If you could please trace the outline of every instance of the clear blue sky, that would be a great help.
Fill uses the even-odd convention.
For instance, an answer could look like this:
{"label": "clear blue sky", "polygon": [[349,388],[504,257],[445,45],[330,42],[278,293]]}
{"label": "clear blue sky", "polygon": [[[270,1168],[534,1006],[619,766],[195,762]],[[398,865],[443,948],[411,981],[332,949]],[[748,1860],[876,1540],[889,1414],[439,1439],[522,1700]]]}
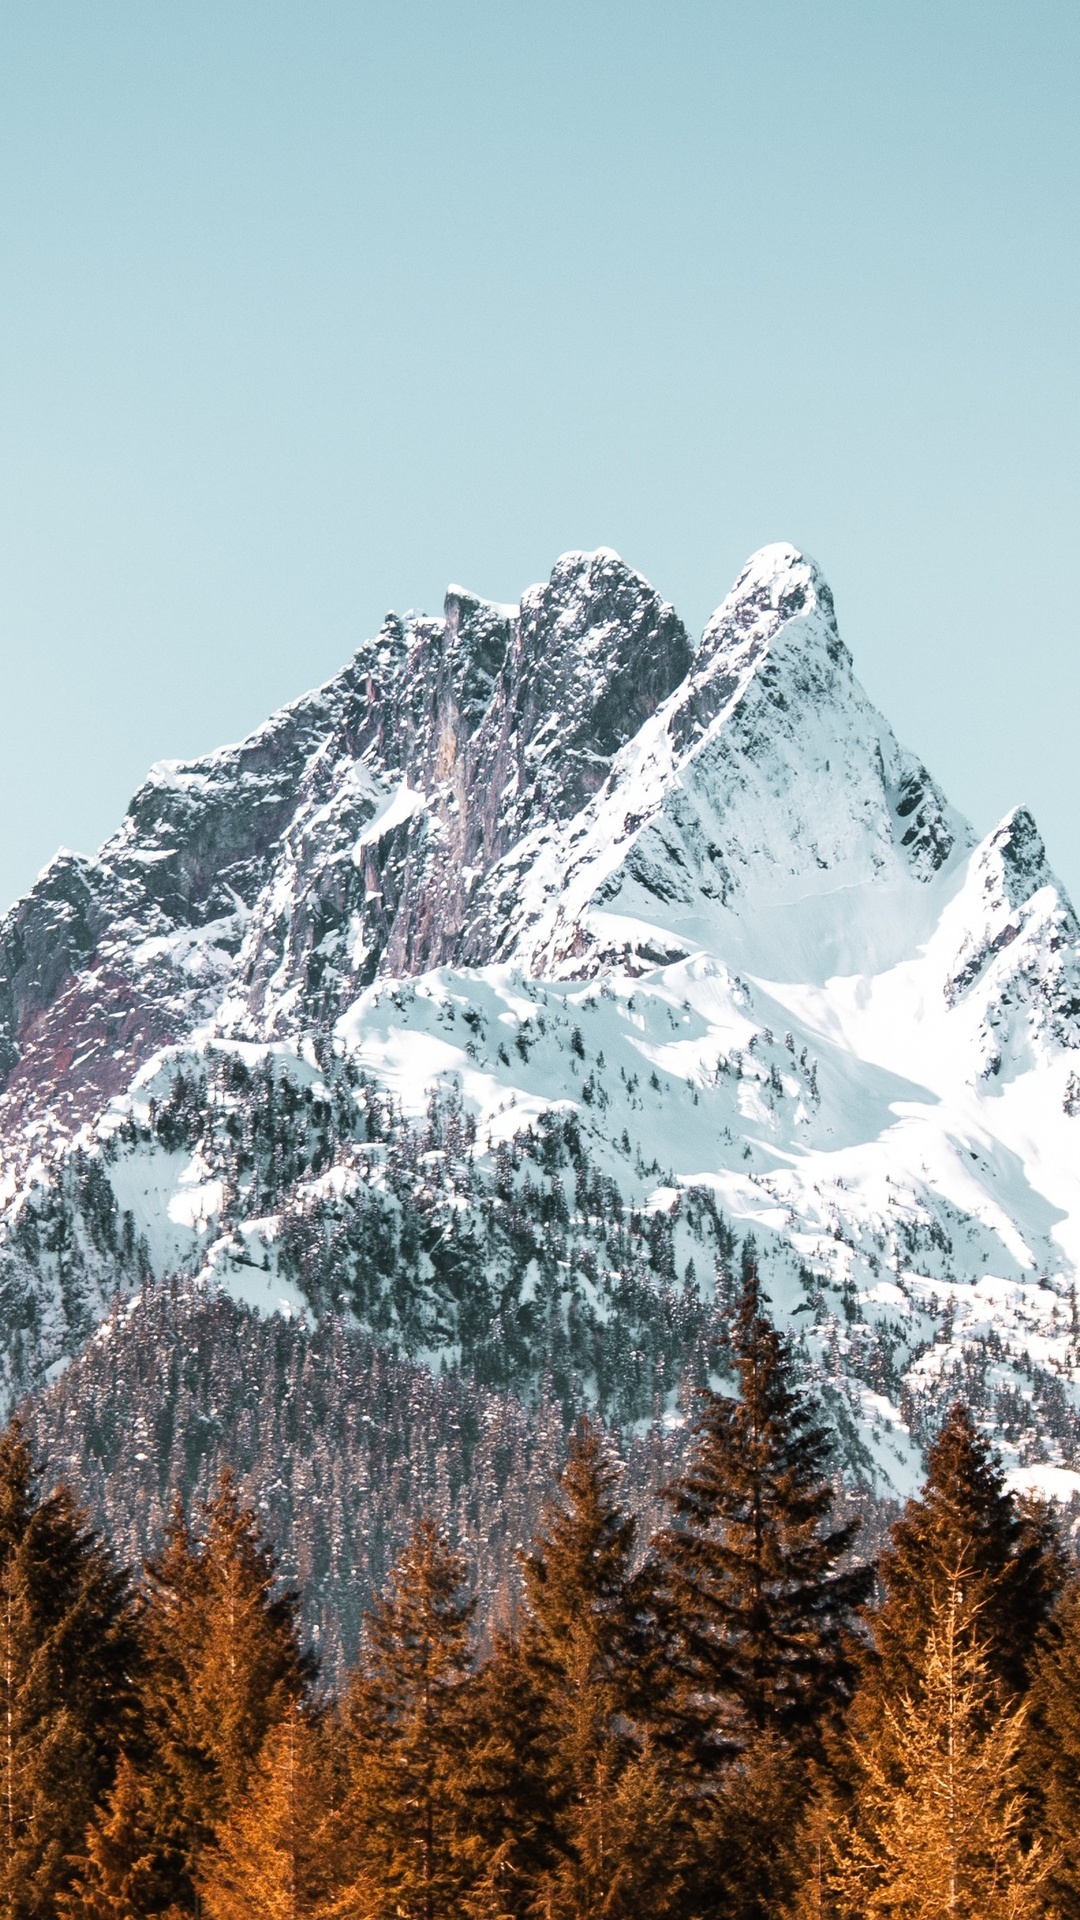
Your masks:
{"label": "clear blue sky", "polygon": [[1019,799],[1033,805],[1057,869],[1080,897],[1078,388],[1080,6],[1039,0],[662,0],[386,0],[0,0],[0,905],[28,886],[59,843],[91,851],[113,827],[153,758],[192,755],[238,735],[338,667],[389,606],[438,608],[449,579],[510,600],[568,547],[617,546],[700,628],[750,550],[779,537],[804,545],[823,564],[866,687],[982,831]]}

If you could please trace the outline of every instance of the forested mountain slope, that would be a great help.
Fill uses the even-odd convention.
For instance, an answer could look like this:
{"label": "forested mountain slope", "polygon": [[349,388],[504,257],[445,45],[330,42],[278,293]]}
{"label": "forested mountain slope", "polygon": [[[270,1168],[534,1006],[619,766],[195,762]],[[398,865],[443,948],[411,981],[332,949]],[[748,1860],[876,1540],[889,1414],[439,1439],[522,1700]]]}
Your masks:
{"label": "forested mountain slope", "polygon": [[980,844],[858,687],[821,573],[791,546],[755,554],[694,647],[673,609],[612,552],[567,555],[512,608],[451,588],[442,618],[391,616],[336,679],[205,761],[154,768],[117,833],[93,858],[62,853],[0,926],[1,1356],[9,1398],[37,1385],[83,1346],[112,1301],[178,1275],[266,1310],[343,1318],[403,1360],[468,1371],[485,1391],[597,1404],[629,1433],[680,1418],[680,1384],[721,1371],[736,1244],[752,1230],[775,1311],[828,1396],[850,1475],[887,1493],[908,1491],[943,1403],[963,1390],[1027,1482],[1069,1493],[1077,1458],[1075,1276],[1080,1253],[1080,930],[1028,814],[1016,810]]}

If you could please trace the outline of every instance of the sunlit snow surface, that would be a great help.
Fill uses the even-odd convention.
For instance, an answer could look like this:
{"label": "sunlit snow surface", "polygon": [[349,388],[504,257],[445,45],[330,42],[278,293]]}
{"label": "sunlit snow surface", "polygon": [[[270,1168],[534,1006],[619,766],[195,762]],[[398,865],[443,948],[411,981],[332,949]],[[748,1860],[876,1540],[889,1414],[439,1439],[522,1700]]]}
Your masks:
{"label": "sunlit snow surface", "polygon": [[[1015,1484],[1053,1498],[1080,1492],[1056,1415],[1011,1441],[1008,1396],[1076,1407],[1076,1275],[1080,1260],[1080,951],[1077,924],[1028,816],[1018,810],[980,845],[859,689],[818,570],[791,547],[772,547],[755,556],[709,625],[684,679],[611,755],[568,811],[553,776],[561,734],[602,688],[607,628],[587,628],[567,705],[550,707],[497,795],[470,789],[461,744],[469,695],[478,739],[495,726],[509,668],[461,671],[439,709],[438,733],[404,765],[330,730],[335,687],[310,701],[311,754],[255,906],[236,908],[235,960],[215,920],[197,934],[142,930],[132,961],[198,976],[202,995],[191,1036],[156,1052],[79,1138],[90,1154],[166,1091],[183,1058],[226,1045],[252,1063],[271,1051],[316,1082],[315,1032],[392,1094],[404,1117],[423,1120],[435,1089],[455,1088],[476,1124],[481,1159],[553,1108],[576,1112],[596,1159],[634,1207],[666,1208],[687,1188],[709,1189],[736,1228],[756,1233],[778,1317],[796,1336],[807,1367],[846,1396],[882,1486],[906,1493],[921,1470],[900,1403],[882,1392],[868,1357],[876,1339],[899,1345],[912,1402],[963,1384],[973,1356]],[[305,1313],[307,1303],[273,1270],[274,1217],[221,1224],[228,1202],[214,1166],[154,1148],[110,1159],[112,1189],[146,1236],[156,1272],[195,1263],[261,1306]],[[453,919],[461,951],[491,949],[479,964],[402,966],[416,924],[437,950],[439,913]],[[576,620],[593,567],[649,591],[614,555],[564,560]],[[225,761],[156,775],[171,790],[197,795],[225,784]],[[374,1175],[356,1157],[319,1175],[323,1192],[345,1196]],[[328,968],[336,1005],[317,1019],[310,984],[313,952]],[[475,603],[483,633],[517,632],[518,610]],[[151,864],[160,855],[127,824],[112,857]],[[387,683],[404,670],[388,639],[372,657]],[[377,930],[390,874],[400,902],[389,934]],[[470,839],[463,822],[486,805],[497,823]],[[491,762],[503,780],[515,708]],[[9,1186],[12,1218],[37,1170]],[[334,912],[323,906],[329,877],[344,873]]]}
{"label": "sunlit snow surface", "polygon": [[[338,1040],[417,1117],[425,1111],[433,1084],[453,1079],[476,1115],[483,1146],[508,1138],[546,1106],[573,1101],[623,1188],[636,1184],[620,1141],[626,1129],[639,1159],[671,1169],[652,1201],[662,1205],[673,1188],[712,1186],[729,1217],[753,1227],[761,1243],[780,1238],[837,1287],[853,1291],[861,1322],[902,1322],[912,1340],[932,1342],[912,1366],[912,1379],[949,1372],[971,1336],[996,1332],[1005,1349],[1072,1377],[1075,1354],[1071,1296],[1080,1205],[1072,1142],[1077,1124],[1062,1109],[1069,1069],[1067,1052],[1029,1035],[1030,1062],[1007,1081],[971,1076],[972,1009],[944,1007],[939,959],[929,950],[885,975],[811,987],[736,978],[704,951],[637,976],[607,970],[598,983],[526,980],[506,967],[372,986],[338,1023]],[[898,1410],[879,1395],[862,1393],[860,1406],[885,1475],[904,1487],[909,1460]],[[548,1032],[500,1065],[495,1046],[540,1019]],[[482,1014],[486,1045],[481,1061],[467,1054],[466,1008]],[[773,1289],[779,1315],[790,1320],[806,1302],[793,1274],[786,1294]],[[606,1105],[582,1100],[582,1084],[600,1078]],[[583,1038],[584,1060],[577,1060],[565,1042],[575,1026]],[[827,1324],[818,1339],[823,1362],[836,1325]],[[1072,1485],[1050,1476],[1048,1490]]]}

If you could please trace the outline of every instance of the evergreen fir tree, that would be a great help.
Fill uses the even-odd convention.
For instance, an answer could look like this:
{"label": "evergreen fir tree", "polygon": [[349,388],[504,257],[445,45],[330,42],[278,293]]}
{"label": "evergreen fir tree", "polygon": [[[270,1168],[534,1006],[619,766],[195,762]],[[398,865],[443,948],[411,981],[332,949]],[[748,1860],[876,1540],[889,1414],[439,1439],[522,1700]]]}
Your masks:
{"label": "evergreen fir tree", "polygon": [[738,1398],[705,1391],[696,1424],[697,1447],[691,1464],[668,1492],[675,1519],[654,1544],[673,1649],[673,1693],[666,1711],[666,1734],[704,1776],[714,1773],[765,1735],[811,1751],[851,1694],[855,1671],[846,1633],[855,1609],[868,1596],[871,1572],[839,1565],[855,1538],[856,1525],[827,1526],[835,1497],[829,1474],[831,1439],[795,1383],[790,1349],[765,1312],[751,1241],[744,1251],[741,1293],[732,1331],[733,1359],[741,1390]]}
{"label": "evergreen fir tree", "polygon": [[1006,1489],[1000,1465],[963,1404],[955,1403],[929,1452],[927,1478],[921,1494],[910,1502],[893,1530],[891,1547],[878,1563],[885,1598],[872,1616],[880,1685],[885,1695],[917,1684],[930,1621],[942,1602],[954,1567],[963,1565],[970,1604],[978,1610],[984,1656],[1006,1699],[1024,1693],[1036,1640],[1063,1582],[1063,1562],[1053,1527],[1046,1515],[1022,1511]]}
{"label": "evergreen fir tree", "polygon": [[458,1824],[463,1765],[464,1697],[470,1666],[469,1627],[474,1605],[464,1595],[465,1568],[430,1520],[417,1524],[366,1624],[361,1657],[345,1708],[347,1793],[329,1840],[340,1885],[333,1911],[350,1920],[455,1920],[468,1874]]}
{"label": "evergreen fir tree", "polygon": [[811,1878],[802,1903],[803,1914],[823,1910],[844,1920],[867,1920],[875,1914],[902,1915],[914,1920],[1031,1920],[1048,1913],[1046,1881],[1054,1863],[1038,1842],[1026,1844],[1028,1813],[1022,1790],[1019,1760],[1025,1708],[1000,1708],[990,1661],[979,1638],[980,1619],[968,1568],[960,1561],[939,1573],[915,1689],[885,1702],[882,1723],[856,1744],[856,1800],[852,1818],[834,1837],[826,1874]]}
{"label": "evergreen fir tree", "polygon": [[317,1731],[295,1706],[269,1734],[252,1780],[203,1855],[198,1884],[202,1912],[212,1920],[305,1920],[323,1911],[332,1866],[323,1831],[332,1812],[329,1771],[320,1761]]}
{"label": "evergreen fir tree", "polygon": [[[244,1790],[267,1737],[303,1697],[314,1675],[314,1661],[299,1649],[297,1622],[299,1595],[281,1589],[275,1555],[263,1539],[256,1514],[241,1502],[231,1474],[224,1472],[214,1497],[205,1505],[196,1557],[195,1602],[200,1618],[188,1622],[188,1642],[197,1657],[184,1660],[185,1715],[212,1763],[213,1788],[208,1811],[213,1822]],[[155,1648],[160,1671],[166,1671],[168,1655],[159,1635]],[[155,1618],[166,1628],[173,1608],[169,1603]]]}
{"label": "evergreen fir tree", "polygon": [[532,1913],[537,1886],[556,1861],[557,1839],[549,1789],[553,1734],[544,1713],[543,1694],[516,1638],[500,1637],[463,1697],[463,1764],[453,1770],[452,1785],[467,1886],[462,1899],[462,1912],[472,1920],[524,1920]]}
{"label": "evergreen fir tree", "polygon": [[87,1856],[70,1889],[58,1898],[57,1911],[62,1920],[143,1920],[146,1915],[164,1913],[170,1909],[176,1880],[176,1863],[161,1857],[157,1820],[153,1804],[153,1783],[126,1754],[121,1754],[114,1785],[106,1806],[99,1811],[88,1833]]}
{"label": "evergreen fir tree", "polygon": [[617,1471],[598,1425],[583,1417],[575,1428],[554,1496],[547,1502],[538,1539],[523,1564],[529,1622],[526,1643],[534,1668],[559,1678],[568,1692],[584,1677],[601,1687],[612,1712],[617,1712],[630,1685],[635,1646],[631,1575],[636,1523],[620,1506]]}
{"label": "evergreen fir tree", "polygon": [[195,1880],[202,1854],[245,1790],[268,1737],[304,1696],[313,1676],[312,1662],[299,1649],[296,1630],[297,1595],[280,1592],[274,1556],[262,1540],[254,1513],[243,1505],[227,1472],[192,1530],[178,1502],[161,1555],[149,1565],[143,1614],[145,1747],[137,1776],[124,1782],[124,1803],[115,1800],[97,1817],[80,1886],[87,1912],[109,1912],[110,1889],[130,1879],[141,1887],[142,1915],[196,1911]]}
{"label": "evergreen fir tree", "polygon": [[1038,1808],[1038,1823],[1056,1857],[1049,1884],[1054,1906],[1064,1920],[1080,1920],[1080,1578],[1073,1575],[1037,1651],[1029,1697],[1029,1719],[1023,1755],[1024,1771],[1029,1793]]}
{"label": "evergreen fir tree", "polygon": [[692,1913],[732,1920],[773,1920],[797,1883],[796,1836],[814,1773],[852,1695],[856,1674],[850,1629],[872,1581],[871,1570],[843,1565],[855,1535],[856,1525],[829,1526],[835,1495],[830,1476],[832,1440],[796,1384],[790,1347],[771,1323],[762,1294],[751,1240],[743,1249],[741,1284],[731,1334],[739,1397],[702,1392],[691,1464],[666,1492],[674,1517],[653,1543],[653,1603],[668,1646],[667,1684],[654,1690],[653,1719],[679,1779],[694,1842],[690,1880]]}
{"label": "evergreen fir tree", "polygon": [[548,1805],[556,1854],[538,1882],[537,1909],[555,1920],[671,1913],[679,1892],[679,1850],[674,1803],[658,1760],[630,1717],[650,1671],[648,1623],[632,1573],[635,1523],[622,1509],[618,1496],[618,1475],[597,1426],[582,1419],[572,1437],[568,1458],[538,1541],[525,1564],[527,1615],[522,1641],[547,1735]]}
{"label": "evergreen fir tree", "polygon": [[137,1729],[139,1652],[128,1576],[118,1570],[65,1487],[38,1498],[28,1447],[17,1419],[0,1435],[0,1908],[14,1920],[54,1914],[84,1855],[84,1837],[95,1807],[112,1786],[122,1745]]}
{"label": "evergreen fir tree", "polygon": [[687,1876],[693,1920],[772,1920],[783,1911],[802,1879],[801,1853],[806,1812],[822,1771],[801,1748],[770,1729],[748,1742],[692,1801],[693,1829]]}

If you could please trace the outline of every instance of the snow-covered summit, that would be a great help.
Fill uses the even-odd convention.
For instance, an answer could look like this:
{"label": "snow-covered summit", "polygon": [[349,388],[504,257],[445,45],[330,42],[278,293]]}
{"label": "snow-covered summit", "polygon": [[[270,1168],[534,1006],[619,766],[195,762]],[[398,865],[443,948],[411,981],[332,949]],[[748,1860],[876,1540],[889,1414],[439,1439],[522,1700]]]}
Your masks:
{"label": "snow-covered summit", "polygon": [[814,559],[787,543],[778,541],[761,548],[747,561],[731,590],[706,625],[698,651],[699,663],[721,655],[735,671],[752,661],[783,624],[798,614],[808,616],[820,612],[840,645],[832,593]]}
{"label": "snow-covered summit", "polygon": [[899,745],[854,678],[850,656],[837,631],[832,596],[814,563],[788,545],[775,545],[754,556],[710,621],[686,677],[616,758],[599,796],[537,860],[518,915],[519,943],[535,962],[580,955],[587,930],[606,953],[627,929],[662,926],[688,949],[717,946],[739,964],[774,972],[780,962],[823,977],[873,958],[878,965],[926,921],[926,905],[912,895],[954,862],[974,838],[921,764]]}
{"label": "snow-covered summit", "polygon": [[980,843],[859,687],[821,570],[795,547],[777,543],[752,556],[694,647],[673,608],[611,549],[567,554],[513,606],[452,586],[440,616],[392,615],[337,676],[229,749],[155,769],[98,856],[60,855],[0,927],[0,1104],[7,1209],[0,1221],[0,1344],[12,1382],[31,1378],[83,1338],[108,1294],[154,1272],[206,1270],[248,1296],[314,1311],[341,1302],[388,1340],[521,1384],[553,1365],[628,1419],[674,1405],[675,1377],[720,1339],[731,1238],[752,1226],[765,1253],[774,1300],[828,1394],[858,1470],[900,1487],[939,1404],[961,1384],[1024,1468],[1073,1469],[1076,1271],[1080,1256],[1080,927],[1022,808]]}

